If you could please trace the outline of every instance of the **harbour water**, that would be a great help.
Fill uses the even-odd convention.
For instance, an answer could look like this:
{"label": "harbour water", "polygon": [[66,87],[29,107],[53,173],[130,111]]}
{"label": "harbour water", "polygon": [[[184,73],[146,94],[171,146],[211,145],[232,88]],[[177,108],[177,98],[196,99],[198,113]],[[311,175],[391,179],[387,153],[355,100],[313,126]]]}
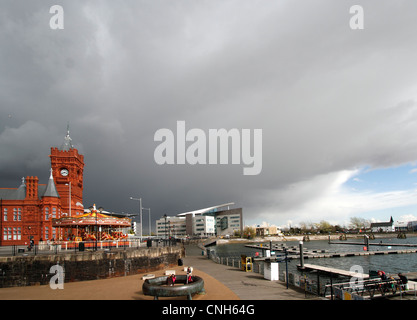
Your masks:
{"label": "harbour water", "polygon": [[[417,272],[417,253],[405,253],[403,254],[389,254],[345,257],[325,258],[315,258],[306,260],[306,263],[346,270],[350,270],[354,266],[359,266],[363,269],[363,273],[368,273],[371,271],[382,270],[389,274],[396,274],[400,272],[406,273],[411,272]],[[304,249],[311,250],[324,250],[331,253],[350,252],[358,252],[363,251],[363,246],[359,245],[349,245],[348,242],[363,242],[363,239],[350,239],[343,242],[347,244],[329,244],[327,240],[315,240],[303,243]],[[246,247],[246,243],[230,243],[228,244],[222,244],[210,248],[220,257],[232,257],[239,258],[242,254],[254,257],[258,251],[262,255],[262,250]],[[406,239],[398,239],[394,236],[393,238],[389,238],[370,240],[369,243],[379,243],[381,242],[389,244],[417,244],[417,237],[409,237]],[[368,251],[380,251],[406,249],[406,247],[370,246]],[[287,247],[299,247],[299,241],[286,241],[282,242],[272,242],[273,245],[278,244],[283,244]],[[296,270],[299,263],[299,259],[293,259],[288,262],[288,269],[290,272]],[[280,273],[285,270],[285,266],[281,262]],[[255,243],[258,244],[262,243],[269,246],[269,241]]]}

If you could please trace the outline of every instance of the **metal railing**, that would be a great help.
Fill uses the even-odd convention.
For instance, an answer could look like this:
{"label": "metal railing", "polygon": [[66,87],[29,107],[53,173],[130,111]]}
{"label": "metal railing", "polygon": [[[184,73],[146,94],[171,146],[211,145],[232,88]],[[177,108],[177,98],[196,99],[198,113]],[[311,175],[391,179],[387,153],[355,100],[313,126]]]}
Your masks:
{"label": "metal railing", "polygon": [[42,241],[35,245],[23,245],[1,246],[0,249],[0,256],[22,256],[48,254],[57,254],[67,252],[99,251],[124,250],[154,247],[158,247],[175,246],[178,242],[167,239],[157,240],[153,239],[149,241],[145,239],[141,241],[138,239],[126,239],[122,240],[92,241],[83,241],[79,242],[73,241],[58,241],[50,242]]}
{"label": "metal railing", "polygon": [[[398,295],[402,296],[404,294],[409,291],[403,283],[398,279],[394,279],[382,280],[378,278],[374,278],[376,279],[371,279],[359,281],[355,281],[354,283],[348,282],[333,284],[326,285],[324,295],[329,297],[333,300],[333,298],[340,299],[340,294],[343,294],[344,292],[348,293],[353,296],[357,296],[366,299],[371,299],[379,297],[386,297]],[[414,289],[414,297],[416,294],[415,287]]]}
{"label": "metal railing", "polygon": [[[216,252],[212,250],[208,250],[207,253],[208,258],[217,263],[220,264],[233,267],[240,269],[242,269],[242,264],[240,255],[239,257],[231,255],[232,256],[219,256]],[[252,272],[258,273],[262,275],[264,274],[263,262],[261,261],[253,261],[252,264]]]}
{"label": "metal railing", "polygon": [[[307,294],[318,295],[319,293],[324,291],[324,284],[320,284],[320,290],[317,280],[309,277],[305,274],[300,273],[295,271],[288,271],[288,278],[284,267],[283,271],[279,271],[279,280],[284,282],[288,282],[288,284],[299,287],[305,291],[306,297]],[[242,270],[242,264],[240,255],[242,254],[241,252],[237,253],[229,253],[229,256],[220,256],[213,250],[208,249],[207,252],[208,258],[217,263],[229,266],[238,268]],[[252,266],[251,271],[259,274],[264,275],[264,261],[254,260],[252,258]]]}

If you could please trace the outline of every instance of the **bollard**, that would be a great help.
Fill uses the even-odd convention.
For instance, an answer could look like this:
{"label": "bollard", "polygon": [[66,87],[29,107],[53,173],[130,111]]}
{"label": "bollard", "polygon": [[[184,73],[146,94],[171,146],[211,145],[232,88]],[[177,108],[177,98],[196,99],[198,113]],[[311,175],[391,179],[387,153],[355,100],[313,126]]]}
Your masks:
{"label": "bollard", "polygon": [[364,236],[364,240],[365,244],[364,242],[366,249],[366,251],[369,251],[369,236],[367,235]]}
{"label": "bollard", "polygon": [[303,241],[301,241],[299,242],[300,256],[300,268],[303,269],[304,267],[304,263],[303,248]]}

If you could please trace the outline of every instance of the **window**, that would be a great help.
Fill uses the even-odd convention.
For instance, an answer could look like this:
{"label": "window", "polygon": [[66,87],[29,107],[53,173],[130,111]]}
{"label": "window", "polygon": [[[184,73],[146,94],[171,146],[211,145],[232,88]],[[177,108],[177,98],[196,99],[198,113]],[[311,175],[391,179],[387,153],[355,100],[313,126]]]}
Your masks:
{"label": "window", "polygon": [[45,227],[45,240],[49,239],[49,227]]}
{"label": "window", "polygon": [[22,209],[20,208],[18,208],[18,221],[21,221],[22,220],[21,216],[22,218]]}
{"label": "window", "polygon": [[[7,219],[8,209],[6,208],[4,208],[3,213],[4,221],[9,221]],[[4,240],[6,240],[5,238]]]}
{"label": "window", "polygon": [[21,228],[19,227],[15,228],[17,227],[13,228],[13,240],[21,240]]}
{"label": "window", "polygon": [[6,226],[3,230],[3,240],[12,240],[12,229],[10,226],[8,229]]}
{"label": "window", "polygon": [[15,208],[13,208],[13,221],[17,221],[17,209]]}
{"label": "window", "polygon": [[56,207],[53,207],[52,210],[52,218],[56,218],[57,216],[56,215],[56,211],[57,213]]}
{"label": "window", "polygon": [[45,207],[45,220],[49,220],[49,207]]}

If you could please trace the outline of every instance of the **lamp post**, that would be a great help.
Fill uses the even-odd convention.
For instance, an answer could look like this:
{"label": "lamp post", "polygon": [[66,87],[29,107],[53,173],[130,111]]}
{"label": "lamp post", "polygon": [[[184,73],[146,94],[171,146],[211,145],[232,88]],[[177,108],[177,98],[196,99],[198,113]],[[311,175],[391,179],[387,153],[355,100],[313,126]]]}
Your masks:
{"label": "lamp post", "polygon": [[[98,228],[100,240],[101,242],[101,234],[102,230],[101,226],[102,225],[98,226]],[[99,207],[98,212],[99,210],[100,214],[102,214],[104,210],[104,208],[103,207]],[[97,212],[96,214],[96,223],[97,221]],[[98,241],[99,238],[97,237],[96,241]],[[101,246],[102,248],[102,245]]]}
{"label": "lamp post", "polygon": [[71,211],[71,182],[68,183],[64,185],[68,185],[69,187],[69,214],[70,218],[72,216]]}
{"label": "lamp post", "polygon": [[165,213],[164,216],[163,216],[165,220],[165,224],[164,228],[165,232],[165,239],[167,239],[167,216]]}
{"label": "lamp post", "polygon": [[142,208],[143,210],[142,205],[142,198],[138,198],[130,197],[131,200],[139,201],[139,206],[140,222],[140,241],[142,241]]}

